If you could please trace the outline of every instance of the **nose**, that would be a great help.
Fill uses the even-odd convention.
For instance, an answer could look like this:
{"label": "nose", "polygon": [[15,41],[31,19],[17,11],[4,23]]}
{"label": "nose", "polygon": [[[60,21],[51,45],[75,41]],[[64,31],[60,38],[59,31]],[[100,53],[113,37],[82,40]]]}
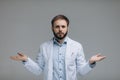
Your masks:
{"label": "nose", "polygon": [[60,31],[62,31],[62,27],[60,25],[59,30]]}

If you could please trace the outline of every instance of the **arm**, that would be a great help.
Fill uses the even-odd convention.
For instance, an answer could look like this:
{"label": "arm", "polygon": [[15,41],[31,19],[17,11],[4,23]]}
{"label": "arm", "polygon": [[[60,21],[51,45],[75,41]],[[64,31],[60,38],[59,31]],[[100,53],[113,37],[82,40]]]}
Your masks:
{"label": "arm", "polygon": [[[25,55],[25,54],[22,53],[18,53],[18,55],[9,57],[13,60],[15,60],[15,61],[22,61],[26,69],[27,68],[30,71],[35,74],[38,75],[43,71],[43,66],[42,66],[44,63],[43,63],[43,59],[41,59],[41,61],[38,61],[38,60],[40,60],[40,58],[42,58],[42,55],[40,55],[38,56],[37,62],[35,62]],[[39,62],[38,64],[37,62]],[[41,62],[41,63],[40,63]]]}
{"label": "arm", "polygon": [[85,75],[86,74],[90,71],[92,70],[92,69],[95,65],[95,63],[100,61],[106,58],[106,57],[99,54],[95,55],[90,58],[88,62],[86,62],[83,50],[83,49],[82,47],[78,53],[77,60],[76,58],[77,64],[77,70],[81,75]]}
{"label": "arm", "polygon": [[92,70],[91,66],[90,65],[88,60],[87,63],[85,57],[82,46],[81,49],[78,50],[77,58],[76,59],[76,63],[77,67],[75,68],[77,68],[77,72],[81,74],[79,75],[84,75],[88,73],[88,72]]}

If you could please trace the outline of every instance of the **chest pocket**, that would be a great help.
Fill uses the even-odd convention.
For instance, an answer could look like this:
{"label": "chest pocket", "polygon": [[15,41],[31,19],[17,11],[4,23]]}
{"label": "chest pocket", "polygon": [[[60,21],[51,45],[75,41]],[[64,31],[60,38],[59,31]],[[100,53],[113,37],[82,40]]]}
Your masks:
{"label": "chest pocket", "polygon": [[68,65],[71,66],[75,66],[76,64],[77,52],[76,51],[72,51],[71,54],[70,52],[68,58],[67,56]]}

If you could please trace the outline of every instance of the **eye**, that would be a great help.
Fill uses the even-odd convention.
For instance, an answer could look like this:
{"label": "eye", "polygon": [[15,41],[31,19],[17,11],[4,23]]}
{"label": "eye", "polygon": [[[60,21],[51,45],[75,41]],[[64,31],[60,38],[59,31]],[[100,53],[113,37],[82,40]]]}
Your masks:
{"label": "eye", "polygon": [[62,28],[65,28],[67,26],[62,25]]}
{"label": "eye", "polygon": [[59,28],[61,26],[57,25],[56,24],[55,28]]}

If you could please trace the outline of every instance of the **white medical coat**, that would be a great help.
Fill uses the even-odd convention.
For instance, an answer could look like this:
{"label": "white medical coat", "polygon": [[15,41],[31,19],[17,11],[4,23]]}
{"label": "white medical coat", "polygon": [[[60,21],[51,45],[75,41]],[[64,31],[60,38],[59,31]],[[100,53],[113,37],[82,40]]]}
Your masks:
{"label": "white medical coat", "polygon": [[[65,71],[66,75],[66,80],[77,80],[77,73],[81,75],[85,75],[87,73],[92,70],[92,69],[89,64],[89,62],[86,62],[84,55],[83,49],[81,44],[67,37],[67,45],[65,57],[65,67],[66,73]],[[52,79],[53,77],[53,39],[50,40],[44,43],[40,46],[40,53],[39,53],[35,63],[32,59],[28,58],[27,62],[24,63],[24,65],[27,69],[35,74],[39,75],[42,72],[44,72],[44,79],[47,80],[54,80]]]}

